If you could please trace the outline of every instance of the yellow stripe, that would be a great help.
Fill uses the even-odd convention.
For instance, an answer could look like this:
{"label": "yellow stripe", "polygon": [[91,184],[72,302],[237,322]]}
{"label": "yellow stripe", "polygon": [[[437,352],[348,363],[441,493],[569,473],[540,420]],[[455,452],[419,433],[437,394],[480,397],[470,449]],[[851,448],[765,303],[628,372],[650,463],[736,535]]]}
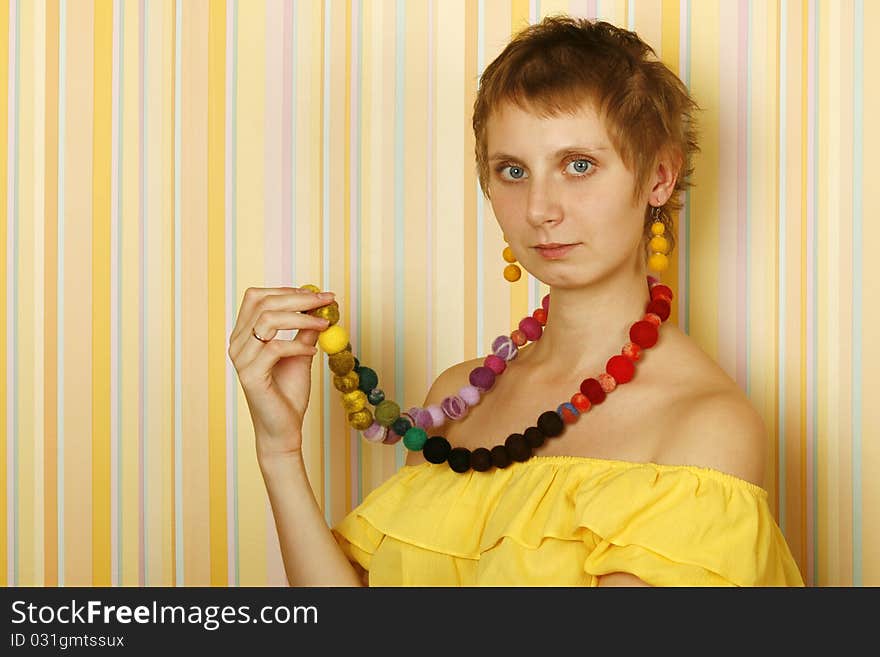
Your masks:
{"label": "yellow stripe", "polygon": [[208,277],[208,454],[210,545],[210,585],[219,587],[228,586],[227,532],[226,441],[226,423],[225,380],[227,347],[224,276],[225,268],[225,169],[226,165],[225,138],[226,108],[225,104],[226,48],[226,3],[210,3],[208,7],[209,15],[208,54],[208,195],[208,270],[217,274]]}
{"label": "yellow stripe", "polygon": [[[481,345],[476,345],[476,271],[477,255],[476,251],[477,239],[476,196],[477,180],[473,164],[475,139],[470,121],[466,120],[463,123],[463,151],[462,161],[467,164],[463,169],[463,238],[462,247],[464,262],[463,310],[462,317],[464,331],[463,358],[467,359],[477,357]],[[476,94],[475,80],[477,75],[477,3],[465,3],[462,19],[465,27],[464,36],[464,54],[463,101],[462,116],[471,118]]]}
{"label": "yellow stripe", "polygon": [[[676,75],[680,75],[679,67],[680,49],[680,0],[663,0],[660,19],[661,25],[660,48],[658,52],[661,61]],[[681,213],[675,213],[672,217],[673,227],[676,240],[676,247],[669,255],[669,267],[662,275],[663,282],[676,292],[677,300],[672,305],[669,321],[680,326],[679,307],[685,291],[680,289],[679,272],[679,260],[684,244],[683,238],[684,234],[680,224]]]}
{"label": "yellow stripe", "polygon": [[602,0],[598,3],[599,7],[599,19],[606,21],[622,28],[626,28],[628,24],[628,0]]}
{"label": "yellow stripe", "polygon": [[[0,271],[7,272],[7,212],[8,190],[7,185],[8,163],[8,127],[9,11],[9,0],[2,0],[0,7],[0,151],[4,156],[0,158]],[[3,284],[0,288],[0,427],[7,427],[7,375],[8,371],[7,352],[7,307],[7,286]],[[0,531],[4,531],[4,536],[8,536],[7,493],[8,480],[7,471],[7,431],[0,431]],[[4,540],[0,542],[0,585],[8,587],[11,583],[8,578],[8,541]]]}
{"label": "yellow stripe", "polygon": [[[344,115],[343,144],[344,151],[343,164],[343,192],[342,196],[345,252],[343,259],[344,274],[343,289],[345,316],[349,318],[347,330],[351,331],[352,325],[351,320],[354,309],[352,301],[351,272],[351,243],[352,239],[351,208],[351,140],[352,136],[351,125],[351,95],[352,15],[351,6],[348,2],[345,6],[345,37],[344,78],[345,82],[343,111]],[[351,507],[351,495],[352,489],[351,472],[352,452],[349,428],[343,411],[343,429],[339,434],[343,441],[343,498],[339,507],[341,512],[340,519]]]}
{"label": "yellow stripe", "polygon": [[808,506],[807,491],[808,474],[807,469],[807,340],[806,332],[807,326],[807,212],[808,196],[812,191],[807,188],[807,168],[810,155],[807,150],[808,138],[808,118],[807,114],[809,93],[808,82],[808,57],[809,15],[806,3],[802,7],[801,78],[802,82],[801,97],[801,183],[800,187],[801,203],[801,252],[800,263],[801,269],[800,300],[800,351],[801,373],[799,389],[800,409],[800,438],[799,442],[801,467],[799,495],[802,547],[800,564],[802,573],[806,573],[808,543],[813,538],[807,534],[807,510]]}
{"label": "yellow stripe", "polygon": [[[518,324],[521,319],[530,313],[528,307],[529,299],[528,292],[530,275],[523,269],[521,279],[514,284],[509,284],[510,304],[510,315],[508,319],[508,326],[503,329],[502,333],[509,334]],[[529,0],[512,0],[511,7],[511,38],[530,23]],[[499,266],[503,272],[503,264]]]}

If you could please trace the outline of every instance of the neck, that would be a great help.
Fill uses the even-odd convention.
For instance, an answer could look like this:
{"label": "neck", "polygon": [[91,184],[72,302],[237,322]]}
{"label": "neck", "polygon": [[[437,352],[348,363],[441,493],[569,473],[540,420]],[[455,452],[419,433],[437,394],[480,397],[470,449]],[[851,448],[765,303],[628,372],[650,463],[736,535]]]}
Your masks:
{"label": "neck", "polygon": [[548,320],[541,338],[522,353],[522,366],[531,369],[530,380],[536,383],[578,380],[604,372],[608,359],[620,353],[624,345],[630,341],[629,332],[632,325],[643,317],[650,295],[646,274],[641,271],[577,288],[551,288]]}

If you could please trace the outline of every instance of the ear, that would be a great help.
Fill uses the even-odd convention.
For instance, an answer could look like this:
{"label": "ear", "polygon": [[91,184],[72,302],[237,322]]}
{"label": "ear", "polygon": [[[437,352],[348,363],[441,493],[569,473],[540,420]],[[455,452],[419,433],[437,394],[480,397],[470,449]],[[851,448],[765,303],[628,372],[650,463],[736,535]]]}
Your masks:
{"label": "ear", "polygon": [[652,187],[649,197],[651,205],[658,206],[662,206],[667,202],[674,192],[679,173],[681,168],[682,162],[680,155],[674,153],[664,152],[659,158],[652,179]]}

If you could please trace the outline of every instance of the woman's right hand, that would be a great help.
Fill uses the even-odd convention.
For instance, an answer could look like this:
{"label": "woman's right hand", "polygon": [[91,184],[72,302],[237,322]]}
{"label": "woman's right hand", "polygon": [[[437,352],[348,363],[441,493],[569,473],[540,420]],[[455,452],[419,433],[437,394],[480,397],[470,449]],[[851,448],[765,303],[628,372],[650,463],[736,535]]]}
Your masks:
{"label": "woman's right hand", "polygon": [[[235,367],[247,401],[255,430],[257,457],[261,461],[279,456],[300,454],[303,419],[309,402],[311,366],[319,333],[328,327],[328,321],[304,313],[333,302],[333,293],[322,295],[292,287],[248,288],[245,292],[236,323],[230,337],[228,353]],[[274,339],[279,330],[298,329],[293,340]],[[254,336],[254,332],[268,342],[263,342]]]}

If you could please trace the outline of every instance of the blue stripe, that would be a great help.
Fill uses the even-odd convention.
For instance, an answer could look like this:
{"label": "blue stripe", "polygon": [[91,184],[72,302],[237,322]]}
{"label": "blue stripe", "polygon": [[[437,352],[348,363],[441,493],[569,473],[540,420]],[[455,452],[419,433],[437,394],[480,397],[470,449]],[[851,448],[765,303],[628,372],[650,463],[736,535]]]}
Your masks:
{"label": "blue stripe", "polygon": [[65,182],[66,132],[65,128],[66,104],[66,18],[67,0],[61,0],[59,22],[59,82],[58,95],[59,99],[58,124],[58,196],[57,219],[58,237],[57,241],[58,257],[58,266],[56,283],[58,299],[56,338],[57,360],[57,396],[56,415],[58,456],[56,466],[57,488],[57,530],[58,534],[57,551],[58,587],[64,586],[65,561],[64,484],[64,403],[65,398],[64,379],[65,374],[64,365],[65,358],[63,325],[65,308],[64,281],[65,259],[65,229],[64,219],[65,197]]}
{"label": "blue stripe", "polygon": [[[125,62],[124,58],[125,48],[125,2],[117,1],[116,28],[119,39],[117,56],[119,64],[118,88],[116,94],[118,100],[117,113],[117,146],[118,150],[117,165],[117,270],[116,319],[117,333],[123,325],[122,307],[123,303],[122,287],[123,279],[123,232],[125,224],[123,220],[124,199],[123,168],[124,157],[123,120],[125,107],[124,100]],[[116,397],[114,401],[117,411],[116,436],[117,507],[116,514],[117,554],[115,580],[117,586],[123,586],[123,559],[122,510],[123,500],[121,478],[123,464],[122,451],[122,414],[124,381],[123,376],[123,354],[121,346],[122,341],[121,337],[117,340],[116,359],[117,381]]]}
{"label": "blue stripe", "polygon": [[813,42],[815,46],[813,52],[813,93],[814,111],[812,164],[814,185],[812,190],[814,211],[813,228],[813,248],[811,256],[813,263],[813,274],[812,278],[814,294],[812,313],[813,338],[811,348],[814,362],[812,388],[809,392],[812,405],[812,421],[813,485],[812,496],[813,518],[813,568],[809,585],[817,585],[819,572],[818,568],[820,545],[818,529],[819,525],[818,510],[819,506],[818,489],[819,475],[818,460],[818,396],[816,380],[818,357],[818,328],[819,324],[817,299],[819,286],[818,270],[819,266],[817,241],[818,225],[817,212],[819,205],[819,185],[814,182],[818,180],[819,145],[819,75],[819,25],[820,15],[817,5],[817,0],[811,0],[814,20],[813,29]]}
{"label": "blue stripe", "polygon": [[[237,131],[238,35],[238,18],[239,0],[234,0],[233,7],[232,62],[232,88],[229,92],[231,111],[231,153],[230,157],[231,177],[231,206],[229,210],[231,219],[231,250],[232,254],[231,271],[231,291],[237,290],[237,143]],[[232,445],[233,495],[233,528],[234,544],[233,548],[234,560],[234,580],[230,585],[238,587],[240,580],[239,518],[238,463],[238,404],[233,404],[233,436]]]}
{"label": "blue stripe", "polygon": [[[785,201],[787,190],[785,173],[787,169],[786,144],[786,135],[787,123],[786,119],[787,105],[786,93],[782,92],[779,96],[779,166],[777,174],[779,186],[778,205],[779,224],[778,229],[778,297],[779,319],[777,350],[777,359],[778,375],[777,388],[779,401],[777,412],[779,429],[778,436],[778,462],[779,484],[778,492],[779,506],[779,525],[784,534],[786,525],[785,505],[786,501],[785,434],[785,355],[786,333],[785,327],[786,315],[786,293],[785,278],[786,264],[785,241],[787,220]],[[787,17],[788,5],[787,0],[782,0],[780,9],[779,90],[787,89],[788,72],[786,62],[788,21]]]}
{"label": "blue stripe", "polygon": [[627,9],[627,29],[632,31],[635,30],[635,4],[634,0],[628,0]]}
{"label": "blue stripe", "polygon": [[[476,183],[477,241],[476,276],[477,280],[476,300],[477,304],[476,321],[476,339],[478,354],[484,342],[485,276],[484,247],[484,198],[478,179]],[[485,25],[485,0],[478,0],[477,13],[477,58],[478,80],[477,87],[479,87],[479,77],[483,74],[485,53],[484,55],[485,41],[484,35]],[[433,127],[429,126],[429,130]]]}
{"label": "blue stripe", "polygon": [[175,310],[174,325],[174,395],[175,399],[174,420],[175,429],[174,442],[175,459],[174,468],[175,485],[174,496],[175,518],[175,546],[176,586],[184,586],[183,522],[182,431],[182,299],[181,212],[181,151],[182,73],[181,69],[182,55],[182,8],[179,0],[175,0],[176,27],[175,32],[175,61],[174,190],[174,306]]}
{"label": "blue stripe", "polygon": [[[321,290],[330,290],[330,242],[331,238],[330,215],[330,170],[329,166],[330,152],[330,107],[331,19],[331,0],[325,0],[323,7],[323,40],[322,89],[323,93],[322,120],[323,155],[322,160],[322,275]],[[323,427],[324,483],[323,490],[325,518],[328,524],[332,524],[331,509],[331,449],[332,437],[330,407],[331,392],[329,376],[323,376]]]}
{"label": "blue stripe", "polygon": [[11,584],[16,587],[19,582],[19,557],[20,543],[19,474],[19,395],[17,382],[19,381],[19,352],[18,335],[19,331],[18,312],[19,301],[18,286],[18,274],[20,265],[19,246],[20,241],[19,230],[20,196],[19,191],[20,113],[20,53],[21,49],[20,36],[21,8],[16,1],[15,44],[14,100],[14,114],[13,118],[14,132],[13,181],[11,192],[13,200],[13,209],[12,224],[13,228],[12,247],[13,254],[11,295],[13,312],[11,317],[12,331],[12,405],[9,411],[12,418],[12,492],[13,504],[12,509],[13,539]]}
{"label": "blue stripe", "polygon": [[[404,59],[406,43],[405,1],[397,0],[396,16],[395,83],[395,261],[395,268],[405,267],[404,250],[404,201],[403,197],[404,175],[404,102],[405,78]],[[403,398],[405,387],[404,369],[405,353],[404,326],[404,305],[403,272],[398,270],[395,280],[395,393],[399,400]],[[405,460],[405,450],[401,440],[395,446],[395,453],[397,468],[403,467]]]}
{"label": "blue stripe", "polygon": [[853,297],[852,341],[853,347],[852,392],[852,423],[853,429],[852,444],[853,544],[853,586],[862,586],[862,425],[862,370],[863,356],[862,343],[863,253],[863,138],[864,34],[864,0],[856,0],[854,16],[854,88],[853,141],[854,145],[853,162],[853,251],[852,263]]}

